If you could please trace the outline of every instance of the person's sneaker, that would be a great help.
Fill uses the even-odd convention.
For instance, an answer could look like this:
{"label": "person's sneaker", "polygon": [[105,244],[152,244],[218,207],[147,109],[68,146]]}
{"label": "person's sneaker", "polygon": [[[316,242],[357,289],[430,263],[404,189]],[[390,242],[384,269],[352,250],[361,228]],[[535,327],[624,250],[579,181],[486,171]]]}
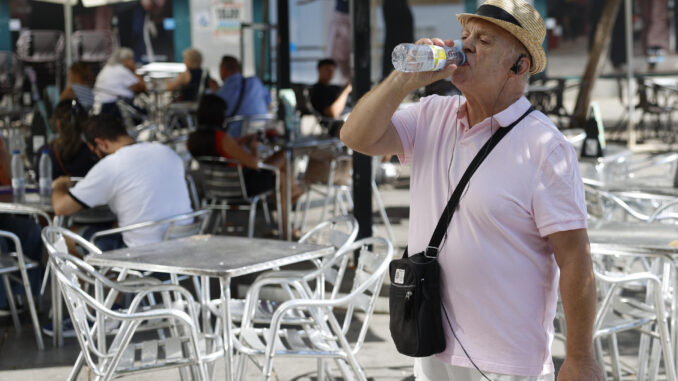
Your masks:
{"label": "person's sneaker", "polygon": [[[65,317],[62,322],[62,334],[64,338],[70,338],[75,337],[75,333],[72,322],[70,317]],[[50,337],[53,337],[54,333],[53,325],[51,321],[44,325],[42,330],[44,334]]]}

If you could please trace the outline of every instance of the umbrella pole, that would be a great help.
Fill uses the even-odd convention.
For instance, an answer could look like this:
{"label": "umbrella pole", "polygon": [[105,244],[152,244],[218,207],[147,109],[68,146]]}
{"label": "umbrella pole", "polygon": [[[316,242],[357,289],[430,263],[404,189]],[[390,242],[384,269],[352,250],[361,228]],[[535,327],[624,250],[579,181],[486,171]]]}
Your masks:
{"label": "umbrella pole", "polygon": [[70,0],[64,1],[64,11],[65,43],[65,63],[68,68],[72,63],[72,42],[71,44],[72,36],[72,26],[73,22],[72,17],[72,5]]}
{"label": "umbrella pole", "polygon": [[628,147],[631,149],[635,147],[636,143],[636,138],[634,126],[634,103],[635,87],[633,63],[633,46],[632,23],[632,7],[631,0],[625,0],[625,22],[627,63],[628,95],[628,119],[627,123],[628,141]]}

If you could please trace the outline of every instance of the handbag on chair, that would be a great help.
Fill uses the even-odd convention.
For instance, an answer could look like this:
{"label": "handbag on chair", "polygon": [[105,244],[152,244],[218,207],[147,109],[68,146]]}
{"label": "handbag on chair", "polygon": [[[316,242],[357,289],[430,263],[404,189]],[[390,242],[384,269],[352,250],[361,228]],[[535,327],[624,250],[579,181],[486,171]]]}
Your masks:
{"label": "handbag on chair", "polygon": [[438,253],[448,227],[463,192],[471,177],[491,151],[507,133],[535,108],[531,107],[510,126],[499,128],[483,146],[464,173],[442,213],[427,247],[424,251],[409,256],[407,247],[402,258],[391,261],[389,266],[390,286],[389,301],[390,319],[389,328],[397,349],[402,354],[413,357],[424,357],[445,351],[446,341],[442,323],[440,289],[440,268],[437,259]]}

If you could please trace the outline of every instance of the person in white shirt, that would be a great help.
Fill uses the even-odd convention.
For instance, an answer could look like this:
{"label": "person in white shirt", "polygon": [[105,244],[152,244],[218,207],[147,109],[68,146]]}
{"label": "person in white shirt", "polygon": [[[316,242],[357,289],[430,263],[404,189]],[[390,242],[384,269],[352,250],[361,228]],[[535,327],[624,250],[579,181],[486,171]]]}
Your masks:
{"label": "person in white shirt", "polygon": [[[124,127],[117,118],[108,114],[101,114],[90,118],[82,131],[89,147],[101,160],[73,187],[69,189],[71,183],[69,177],[60,177],[54,180],[52,198],[53,208],[56,215],[70,215],[84,208],[107,204],[116,216],[120,227],[137,223],[162,219],[192,211],[189,195],[186,183],[183,163],[180,157],[168,147],[158,143],[137,143],[127,133]],[[131,247],[161,241],[168,226],[157,226],[123,233],[122,238],[124,245]],[[107,250],[122,246],[112,243],[112,247],[101,248]]]}
{"label": "person in white shirt", "polygon": [[114,52],[108,60],[106,64],[97,76],[94,87],[95,101],[101,105],[101,113],[111,113],[119,117],[119,111],[115,103],[118,98],[131,102],[135,94],[146,91],[146,86],[143,78],[135,73],[135,69],[134,52],[129,48],[123,47]]}

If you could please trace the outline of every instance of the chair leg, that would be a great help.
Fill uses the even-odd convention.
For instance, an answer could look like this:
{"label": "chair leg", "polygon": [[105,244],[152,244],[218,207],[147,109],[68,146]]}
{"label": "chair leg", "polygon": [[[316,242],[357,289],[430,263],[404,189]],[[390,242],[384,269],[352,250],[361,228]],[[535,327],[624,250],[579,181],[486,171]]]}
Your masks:
{"label": "chair leg", "polygon": [[310,207],[311,195],[311,187],[309,186],[306,193],[305,197],[304,206],[303,208],[301,220],[298,228],[303,232],[305,228],[307,213]]}
{"label": "chair leg", "polygon": [[67,381],[76,381],[80,372],[83,367],[84,363],[84,356],[82,352],[80,352],[76,361],[71,370],[67,379]]}
{"label": "chair leg", "polygon": [[595,340],[594,338],[595,349],[597,360],[602,369],[603,377],[603,381],[608,381],[607,372],[605,368],[604,355],[601,339],[600,338],[596,338]]}
{"label": "chair leg", "polygon": [[252,201],[250,208],[249,218],[248,233],[248,237],[251,238],[253,237],[254,226],[255,222],[256,214],[256,210],[259,199],[260,198],[254,197]]}
{"label": "chair leg", "polygon": [[271,218],[268,205],[268,201],[267,199],[263,199],[262,202],[262,207],[266,224],[269,225],[271,224]]}
{"label": "chair leg", "polygon": [[9,279],[8,275],[2,275],[2,281],[5,288],[7,299],[9,305],[14,326],[16,330],[19,335],[21,332],[21,325],[18,316],[17,310],[13,293]]}
{"label": "chair leg", "polygon": [[325,372],[326,364],[325,360],[321,358],[317,358],[317,363],[318,381],[325,381],[325,376],[326,376]]}
{"label": "chair leg", "polygon": [[26,296],[26,300],[34,327],[34,331],[36,338],[36,342],[40,350],[44,352],[44,344],[42,336],[39,322],[32,292],[29,282],[27,273],[25,268],[21,270],[21,274]]}
{"label": "chair leg", "polygon": [[384,204],[379,192],[378,187],[374,179],[371,183],[374,198],[376,202],[381,216],[388,234],[389,238],[394,245],[395,243],[395,237],[389,220],[386,212]]}
{"label": "chair leg", "polygon": [[611,366],[614,380],[622,381],[622,376],[621,371],[619,350],[618,345],[617,336],[613,333],[610,337],[610,348]]}

